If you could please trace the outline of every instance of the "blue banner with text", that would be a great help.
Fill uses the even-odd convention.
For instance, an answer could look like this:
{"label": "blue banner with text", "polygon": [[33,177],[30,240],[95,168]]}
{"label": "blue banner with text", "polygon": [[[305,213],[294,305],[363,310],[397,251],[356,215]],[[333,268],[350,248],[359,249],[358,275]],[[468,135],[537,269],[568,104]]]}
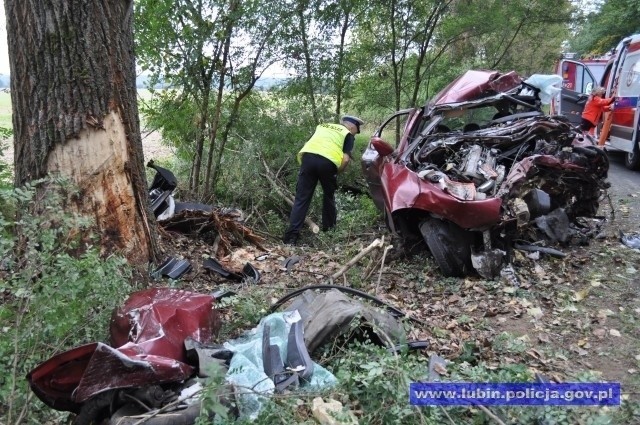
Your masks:
{"label": "blue banner with text", "polygon": [[458,405],[501,405],[505,406],[514,405],[524,405],[567,406],[571,405],[586,406],[620,406],[621,392],[621,383],[449,383],[435,382],[433,383],[410,383],[410,404],[415,405]]}

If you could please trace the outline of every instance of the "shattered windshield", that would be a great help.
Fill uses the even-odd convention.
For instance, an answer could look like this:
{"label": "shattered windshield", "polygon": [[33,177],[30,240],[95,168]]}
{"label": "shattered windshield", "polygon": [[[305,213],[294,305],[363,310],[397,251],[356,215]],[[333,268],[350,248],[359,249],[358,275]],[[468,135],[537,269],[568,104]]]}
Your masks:
{"label": "shattered windshield", "polygon": [[442,118],[438,125],[437,132],[458,131],[467,132],[477,130],[487,126],[493,120],[500,117],[502,115],[499,109],[493,105],[481,105],[478,107],[467,109],[459,109],[444,111],[440,114]]}

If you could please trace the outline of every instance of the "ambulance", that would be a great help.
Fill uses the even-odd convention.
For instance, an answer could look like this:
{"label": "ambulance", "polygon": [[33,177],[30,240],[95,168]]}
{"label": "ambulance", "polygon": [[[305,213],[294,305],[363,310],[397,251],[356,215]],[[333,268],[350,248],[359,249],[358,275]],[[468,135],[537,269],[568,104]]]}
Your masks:
{"label": "ambulance", "polygon": [[562,90],[552,105],[551,113],[563,114],[578,126],[581,120],[581,114],[589,94],[597,84],[606,88],[606,97],[616,97],[610,119],[610,125],[599,126],[599,138],[604,141],[606,150],[625,152],[625,164],[628,169],[640,170],[640,142],[638,97],[640,96],[640,34],[636,34],[623,39],[607,57],[587,60],[576,60],[569,58],[564,58],[559,62],[556,72],[563,77]]}

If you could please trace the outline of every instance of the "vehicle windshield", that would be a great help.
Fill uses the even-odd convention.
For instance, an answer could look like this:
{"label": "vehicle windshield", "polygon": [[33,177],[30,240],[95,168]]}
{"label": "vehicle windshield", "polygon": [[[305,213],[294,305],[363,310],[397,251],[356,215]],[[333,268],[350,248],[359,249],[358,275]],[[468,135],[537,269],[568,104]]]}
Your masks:
{"label": "vehicle windshield", "polygon": [[438,125],[437,132],[460,131],[465,132],[477,130],[487,126],[493,120],[507,115],[509,112],[501,112],[496,106],[485,104],[474,108],[449,110],[443,111],[439,114],[442,118]]}

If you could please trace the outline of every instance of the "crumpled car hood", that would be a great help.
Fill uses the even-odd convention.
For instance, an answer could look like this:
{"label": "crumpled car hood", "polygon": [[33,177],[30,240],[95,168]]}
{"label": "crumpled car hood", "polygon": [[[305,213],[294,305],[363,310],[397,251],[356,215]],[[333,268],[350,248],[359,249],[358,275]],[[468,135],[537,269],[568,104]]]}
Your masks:
{"label": "crumpled car hood", "polygon": [[38,366],[28,374],[27,378],[32,390],[46,404],[55,409],[79,413],[82,403],[99,393],[112,389],[145,386],[159,383],[183,381],[193,374],[194,368],[187,363],[184,340],[190,338],[201,343],[210,343],[220,327],[219,313],[213,308],[214,297],[207,295],[169,288],[152,288],[132,294],[122,307],[114,311],[110,332],[112,347],[100,342],[84,345],[56,355]]}

